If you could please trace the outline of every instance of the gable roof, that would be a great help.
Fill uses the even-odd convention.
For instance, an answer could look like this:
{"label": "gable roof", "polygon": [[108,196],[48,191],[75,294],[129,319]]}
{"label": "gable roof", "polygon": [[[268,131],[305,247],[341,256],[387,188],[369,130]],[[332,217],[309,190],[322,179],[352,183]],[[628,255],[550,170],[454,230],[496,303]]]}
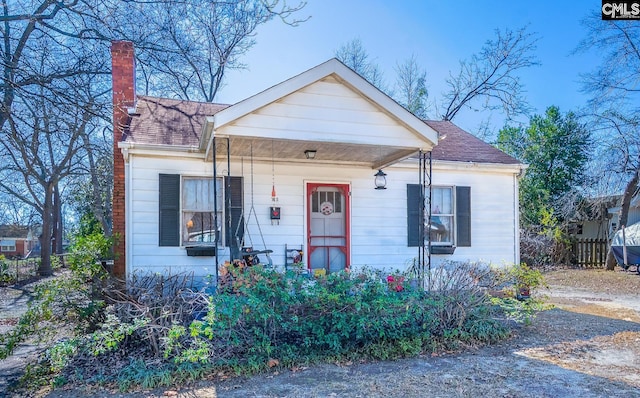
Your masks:
{"label": "gable roof", "polygon": [[180,146],[199,146],[200,136],[207,118],[230,105],[201,102],[145,96],[138,96],[135,113],[131,117],[129,127],[123,137],[123,141],[145,144]]}
{"label": "gable roof", "polygon": [[387,113],[391,108],[394,117],[400,118],[403,125],[426,142],[437,142],[432,151],[433,160],[516,165],[521,162],[458,127],[450,121],[420,120],[336,59],[332,59],[295,77],[234,105],[221,104],[145,96],[138,96],[135,113],[130,116],[130,123],[123,137],[123,141],[134,143],[163,146],[204,147],[216,125],[226,125],[251,112],[330,75],[338,78],[340,82],[360,93],[383,108]]}
{"label": "gable roof", "polygon": [[[123,141],[156,145],[162,145],[199,146],[200,138],[207,117],[212,116],[231,105],[171,99],[147,96],[138,96],[135,114],[131,115],[131,122]],[[520,164],[518,160],[477,138],[449,121],[427,120],[423,122],[439,134],[438,144],[432,150],[433,160],[486,163],[511,164]]]}
{"label": "gable roof", "polygon": [[15,225],[0,225],[0,238],[22,238],[26,239],[29,234],[29,227],[25,226]]}
{"label": "gable roof", "polygon": [[258,110],[310,85],[331,76],[335,78],[343,84],[356,92],[403,125],[429,148],[437,143],[438,137],[436,132],[386,94],[337,59],[333,58],[302,73],[242,101],[217,113],[208,125],[201,142],[201,149],[210,143],[210,136],[213,131],[234,122],[240,118]]}
{"label": "gable roof", "polygon": [[436,160],[466,162],[504,164],[510,164],[514,165],[521,164],[520,161],[487,143],[467,132],[449,121],[437,121],[427,120],[426,123],[439,133],[439,137],[438,144],[432,149],[432,159]]}

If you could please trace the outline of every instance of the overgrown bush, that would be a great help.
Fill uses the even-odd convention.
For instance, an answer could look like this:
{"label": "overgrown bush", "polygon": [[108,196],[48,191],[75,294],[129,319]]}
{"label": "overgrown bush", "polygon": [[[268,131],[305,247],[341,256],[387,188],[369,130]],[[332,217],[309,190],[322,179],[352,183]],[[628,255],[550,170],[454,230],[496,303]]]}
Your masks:
{"label": "overgrown bush", "polygon": [[314,280],[275,273],[255,267],[246,272],[233,275],[233,289],[229,292],[213,296],[209,311],[204,319],[195,321],[188,327],[175,327],[166,345],[165,356],[179,362],[209,362],[238,369],[260,370],[272,365],[274,360],[282,364],[361,355],[374,358],[385,359],[414,355],[442,344],[477,341],[488,342],[505,337],[509,330],[493,318],[496,309],[478,286],[474,276],[465,279],[460,276],[471,267],[459,267],[452,273],[439,275],[441,288],[425,292],[407,284],[401,292],[390,289],[386,279],[372,273],[353,275],[346,273],[336,273]]}
{"label": "overgrown bush", "polygon": [[[134,274],[127,284],[126,289],[115,289],[104,293],[110,305],[109,311],[113,319],[125,324],[136,324],[137,326],[130,334],[137,344],[142,344],[156,357],[162,357],[162,346],[173,326],[187,326],[197,314],[206,310],[210,301],[210,296],[193,290],[194,282],[191,274],[175,274],[171,275],[153,274]],[[115,329],[111,327],[103,327],[105,333]]]}
{"label": "overgrown bush", "polygon": [[103,311],[104,303],[99,295],[100,287],[96,287],[96,282],[103,280],[106,274],[102,268],[96,264],[97,252],[76,246],[72,249],[69,257],[70,271],[65,271],[50,279],[44,281],[35,287],[34,295],[24,315],[20,317],[16,325],[12,330],[0,335],[0,360],[12,354],[17,345],[29,339],[36,339],[38,343],[46,344],[52,340],[60,331],[64,330],[72,335],[82,335],[95,329],[103,319]]}
{"label": "overgrown bush", "polygon": [[15,273],[11,272],[10,266],[9,262],[3,254],[0,254],[0,284],[9,284],[14,282],[16,278]]}
{"label": "overgrown bush", "polygon": [[528,227],[521,230],[520,237],[520,251],[521,261],[536,269],[547,269],[568,264],[570,262],[571,250],[570,242],[561,229],[557,228]]}
{"label": "overgrown bush", "polygon": [[360,358],[391,359],[412,356],[442,348],[451,349],[467,344],[484,344],[504,338],[511,333],[505,320],[516,317],[504,311],[513,311],[516,316],[523,307],[510,307],[487,296],[485,283],[493,278],[488,267],[469,263],[450,264],[427,275],[428,287],[424,290],[396,275],[390,285],[387,275],[371,272],[354,273],[340,272],[316,278],[308,278],[293,272],[283,274],[255,266],[243,270],[231,268],[229,281],[214,295],[193,291],[189,276],[138,275],[127,283],[126,289],[113,289],[94,305],[100,308],[100,327],[86,328],[72,338],[61,341],[48,351],[43,366],[55,376],[55,384],[70,382],[116,383],[123,390],[135,386],[156,387],[196,379],[211,371],[230,371],[247,374],[279,366],[291,366],[325,360],[350,360]]}

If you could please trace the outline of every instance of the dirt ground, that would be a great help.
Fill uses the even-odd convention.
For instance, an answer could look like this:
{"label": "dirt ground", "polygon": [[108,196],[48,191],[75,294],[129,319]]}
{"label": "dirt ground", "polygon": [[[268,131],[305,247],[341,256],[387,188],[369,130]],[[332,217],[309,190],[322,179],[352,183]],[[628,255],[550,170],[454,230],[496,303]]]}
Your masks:
{"label": "dirt ground", "polygon": [[[328,364],[297,369],[283,369],[251,378],[218,378],[187,387],[122,394],[105,390],[87,389],[43,391],[36,395],[53,398],[90,396],[101,397],[148,398],[174,396],[183,397],[401,397],[458,397],[475,396],[498,397],[640,397],[640,277],[636,272],[587,270],[557,270],[545,274],[549,288],[540,290],[556,308],[540,313],[531,325],[518,328],[513,338],[496,345],[475,350],[387,362],[348,364]],[[7,323],[0,293],[0,324]],[[0,362],[0,379],[4,374],[5,364]],[[3,392],[0,380],[0,397]]]}

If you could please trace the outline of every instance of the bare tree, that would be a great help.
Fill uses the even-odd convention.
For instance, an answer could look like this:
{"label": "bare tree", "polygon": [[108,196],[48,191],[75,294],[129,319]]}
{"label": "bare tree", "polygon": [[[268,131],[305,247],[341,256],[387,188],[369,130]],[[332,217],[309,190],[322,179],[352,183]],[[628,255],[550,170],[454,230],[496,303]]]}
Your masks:
{"label": "bare tree", "polygon": [[[22,91],[36,92],[38,87],[45,86],[54,87],[56,81],[80,74],[97,73],[106,73],[106,70],[95,70],[95,54],[84,51],[75,51],[71,45],[54,25],[63,24],[73,27],[68,15],[75,13],[81,14],[85,4],[80,1],[63,2],[51,0],[31,1],[27,0],[21,1],[3,1],[0,19],[0,31],[3,35],[2,54],[2,79],[0,83],[0,129],[2,129],[12,113],[14,101],[20,96]],[[42,46],[43,37],[49,37],[48,46]],[[64,54],[60,52],[61,48],[67,50]],[[46,54],[47,58],[42,57]]]}
{"label": "bare tree", "polygon": [[21,225],[33,227],[38,223],[38,217],[35,211],[30,207],[26,205],[14,196],[0,190],[0,225]]}
{"label": "bare tree", "polygon": [[104,36],[133,41],[136,47],[138,66],[142,84],[142,91],[148,94],[168,96],[175,98],[212,102],[224,84],[225,71],[229,69],[242,69],[246,67],[241,61],[241,57],[254,45],[257,28],[275,18],[294,26],[303,21],[296,18],[296,13],[307,4],[301,1],[295,6],[289,6],[285,0],[169,0],[148,1],[138,0],[117,1],[110,0],[107,14],[94,12],[96,31],[104,28],[99,26],[105,22],[109,30]]}
{"label": "bare tree", "polygon": [[503,31],[497,30],[495,39],[487,41],[479,53],[473,55],[469,61],[465,60],[460,61],[460,68],[456,75],[451,74],[447,81],[448,89],[443,98],[443,112],[440,117],[444,120],[452,120],[464,107],[473,108],[475,102],[483,100],[481,107],[485,109],[502,109],[507,117],[525,113],[529,110],[527,102],[523,96],[524,90],[518,73],[523,69],[539,64],[533,53],[538,39],[536,35],[528,32],[526,28],[522,28],[516,31],[507,30]]}
{"label": "bare tree", "polygon": [[147,93],[176,96],[180,98],[212,101],[222,85],[226,68],[242,68],[239,57],[253,45],[257,27],[277,17],[294,26],[298,21],[291,16],[303,7],[304,3],[292,8],[283,0],[122,0],[76,0],[63,2],[55,0],[15,0],[2,2],[0,14],[0,31],[3,35],[0,92],[0,191],[36,209],[42,219],[43,227],[41,275],[51,273],[49,261],[51,234],[56,234],[56,242],[62,242],[61,206],[66,199],[60,183],[71,177],[79,182],[81,174],[90,176],[91,188],[86,194],[106,234],[111,232],[110,183],[103,175],[112,169],[103,161],[111,157],[102,149],[99,133],[111,119],[108,106],[109,80],[109,45],[112,39],[132,39],[139,48],[139,64]]}
{"label": "bare tree", "polygon": [[[640,118],[634,115],[624,115],[616,111],[607,111],[591,117],[600,128],[602,144],[599,160],[604,162],[602,166],[602,174],[598,177],[604,180],[609,174],[622,183],[622,187],[617,185],[613,188],[622,189],[622,195],[619,203],[620,207],[616,232],[622,228],[628,225],[628,215],[632,198],[638,191],[640,184],[640,133]],[[606,263],[608,271],[615,269],[616,261],[613,252],[609,250]]]}
{"label": "bare tree", "polygon": [[[632,197],[638,189],[640,168],[640,117],[637,116],[640,110],[640,25],[632,21],[602,21],[599,16],[591,15],[582,22],[588,32],[577,48],[575,52],[597,51],[601,56],[602,62],[590,73],[583,76],[584,89],[593,96],[590,102],[595,122],[604,127],[601,131],[601,140],[607,144],[604,148],[608,155],[600,157],[606,162],[607,172],[616,174],[627,181],[622,196],[619,216],[618,229],[627,224],[629,207]],[[615,260],[610,250],[607,260],[607,269],[614,270]]]}
{"label": "bare tree", "polygon": [[[55,91],[49,90],[42,86],[37,90],[27,95],[23,93],[16,102],[6,124],[0,144],[0,159],[6,166],[0,179],[0,189],[12,195],[38,211],[42,220],[41,252],[42,260],[38,273],[42,275],[50,275],[52,271],[50,259],[51,251],[51,241],[54,234],[57,242],[61,244],[62,234],[53,226],[61,224],[61,201],[59,190],[61,181],[80,170],[81,156],[84,150],[82,138],[87,132],[87,127],[95,116],[94,108],[95,98],[81,98],[82,91],[75,88],[89,86],[92,82],[76,78],[66,80],[66,88],[58,83]],[[59,94],[65,91],[67,95],[64,97]]]}
{"label": "bare tree", "polygon": [[[534,54],[538,39],[536,34],[528,32],[526,27],[516,31],[508,30],[496,30],[496,37],[486,42],[479,53],[475,54],[468,60],[460,61],[460,70],[455,74],[451,73],[446,82],[449,89],[442,95],[439,118],[452,121],[463,108],[496,110],[500,109],[509,117],[529,112],[529,106],[524,97],[524,88],[518,75],[521,70],[539,64]],[[397,80],[394,92],[387,91],[382,80],[382,73],[376,63],[372,61],[359,39],[355,39],[342,46],[336,53],[337,58],[380,89],[385,91],[405,107],[420,117],[427,117],[427,102],[428,94],[426,82],[426,72],[419,67],[414,56],[396,66]]]}
{"label": "bare tree", "polygon": [[427,102],[428,98],[428,92],[426,84],[426,71],[420,68],[414,55],[403,62],[396,65],[396,89],[394,90],[395,96],[398,102],[415,115],[423,119],[427,119],[427,114],[428,106]]}
{"label": "bare tree", "polygon": [[346,65],[379,89],[383,91],[386,91],[383,75],[377,63],[370,59],[370,57],[363,45],[360,39],[356,38],[341,46],[335,53],[336,58]]}

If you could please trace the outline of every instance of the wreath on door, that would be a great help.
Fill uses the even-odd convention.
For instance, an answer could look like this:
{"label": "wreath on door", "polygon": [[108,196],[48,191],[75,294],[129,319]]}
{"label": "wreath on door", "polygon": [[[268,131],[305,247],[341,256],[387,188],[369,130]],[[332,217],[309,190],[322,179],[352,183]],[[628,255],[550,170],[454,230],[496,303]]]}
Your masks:
{"label": "wreath on door", "polygon": [[325,215],[327,216],[333,213],[334,211],[333,205],[331,202],[327,201],[324,202],[320,204],[320,212]]}

